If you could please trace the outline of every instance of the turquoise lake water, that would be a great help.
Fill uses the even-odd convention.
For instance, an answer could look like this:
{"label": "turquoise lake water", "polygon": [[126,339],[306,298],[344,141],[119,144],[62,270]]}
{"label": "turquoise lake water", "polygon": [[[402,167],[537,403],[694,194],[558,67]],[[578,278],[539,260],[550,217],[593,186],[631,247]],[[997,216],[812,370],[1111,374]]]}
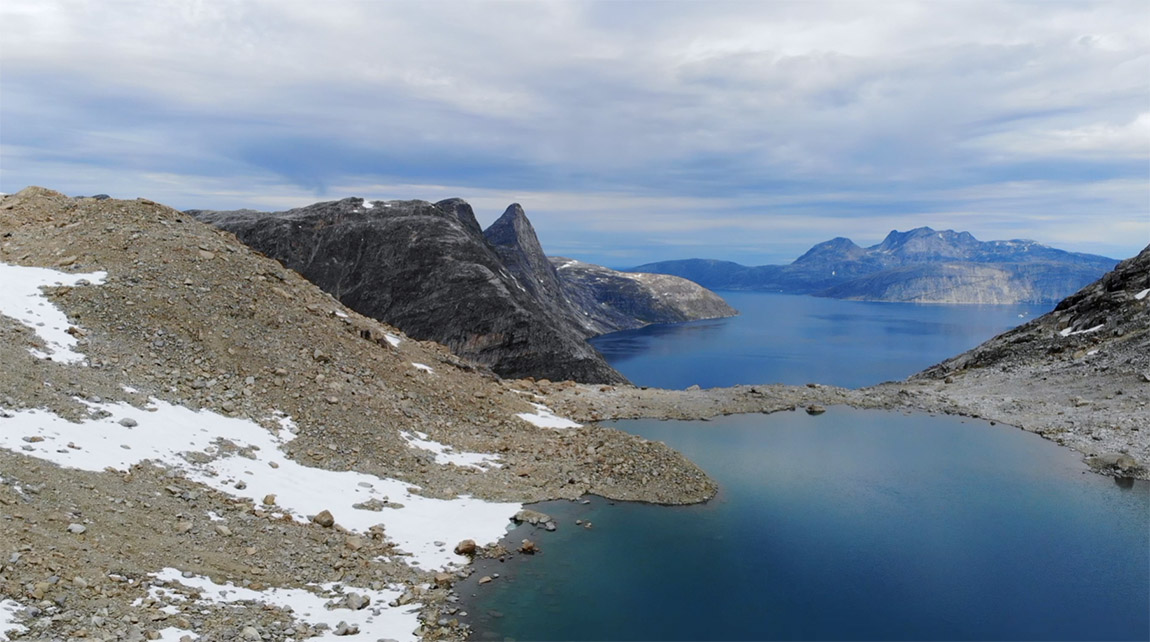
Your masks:
{"label": "turquoise lake water", "polygon": [[[590,502],[549,502],[537,506],[560,523],[555,533],[520,526],[508,535],[509,544],[530,536],[544,552],[480,565],[475,576],[457,586],[477,640],[1086,640],[1150,640],[1150,483],[1112,480],[1087,472],[1076,453],[1014,428],[968,419],[833,407],[815,418],[800,412],[722,417],[708,422],[627,421],[616,427],[675,447],[709,472],[721,485],[720,495],[704,505],[669,507],[586,498]],[[663,375],[668,369],[650,365],[671,357],[686,364],[671,387],[736,383],[817,381],[855,386],[903,377],[1005,329],[1020,310],[986,309],[975,315],[967,306],[901,306],[873,309],[871,304],[750,294],[764,299],[752,306],[731,301],[745,313],[731,328],[667,340],[668,334],[647,334],[642,343],[655,354],[632,349],[617,366],[640,385],[657,385],[626,370],[627,361]],[[729,346],[740,342],[761,360],[790,353],[789,365],[742,363],[742,373],[778,373],[778,378],[726,381],[741,352]],[[829,315],[850,326],[830,338],[799,339]],[[728,345],[716,357],[694,342]],[[478,577],[498,573],[496,581],[478,587]],[[576,519],[593,522],[591,530],[575,525]]]}

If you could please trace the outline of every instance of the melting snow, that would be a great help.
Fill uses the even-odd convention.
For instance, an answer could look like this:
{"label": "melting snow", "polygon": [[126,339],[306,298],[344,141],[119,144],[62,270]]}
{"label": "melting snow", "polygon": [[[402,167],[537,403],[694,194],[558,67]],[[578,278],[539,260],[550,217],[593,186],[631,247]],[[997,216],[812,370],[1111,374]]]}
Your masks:
{"label": "melting snow", "polygon": [[463,467],[483,468],[488,466],[501,467],[498,456],[490,454],[455,451],[452,447],[429,439],[427,434],[418,431],[408,432],[400,432],[401,437],[413,448],[429,451],[435,454],[435,463],[442,465],[453,464]]}
{"label": "melting snow", "polygon": [[536,408],[536,413],[518,413],[516,416],[534,425],[539,427],[559,429],[578,428],[582,425],[571,420],[554,415],[552,411],[543,404],[533,403],[531,405]]}
{"label": "melting snow", "polygon": [[430,373],[433,372],[433,368],[425,364],[419,363],[414,363],[414,361],[411,365],[416,368]]}
{"label": "melting snow", "polygon": [[1142,290],[1133,297],[1137,300],[1141,300],[1147,297],[1150,293],[1150,288]]}
{"label": "melting snow", "polygon": [[384,335],[387,342],[393,347],[397,347],[401,344],[401,339],[397,336],[388,333]]}
{"label": "melting snow", "polygon": [[[510,516],[521,508],[521,504],[487,502],[467,496],[446,500],[429,498],[414,493],[419,488],[402,481],[351,471],[337,471],[308,467],[289,459],[281,448],[294,437],[289,420],[279,421],[290,429],[270,431],[250,420],[226,417],[209,411],[198,412],[155,399],[147,411],[124,403],[87,404],[109,415],[74,424],[48,411],[32,409],[18,410],[11,418],[0,419],[0,447],[48,460],[63,466],[94,471],[110,467],[123,470],[148,460],[185,471],[186,477],[230,495],[250,500],[258,505],[266,494],[277,495],[277,508],[299,520],[329,509],[338,524],[351,531],[364,532],[374,525],[383,524],[389,537],[411,556],[411,562],[429,570],[462,560],[436,541],[453,543],[469,538],[485,544],[500,539]],[[370,499],[400,503],[404,507],[373,511],[354,507]],[[214,459],[197,463],[185,455],[191,452],[205,453]],[[138,424],[129,428],[118,423],[123,418],[133,418]],[[25,441],[32,436],[42,437],[44,441]]]}
{"label": "melting snow", "polygon": [[30,348],[32,354],[40,358],[49,358],[66,363],[81,363],[86,358],[73,350],[78,340],[67,332],[71,325],[63,311],[58,308],[45,296],[41,288],[51,286],[93,284],[101,284],[106,276],[106,272],[97,272],[85,274],[71,274],[46,268],[15,266],[0,262],[0,282],[5,285],[0,290],[0,314],[11,317],[33,329],[46,345],[47,353]]}
{"label": "melting snow", "polygon": [[[313,626],[326,624],[329,629],[315,639],[336,639],[335,629],[340,622],[359,628],[360,635],[369,640],[391,638],[400,641],[416,641],[414,631],[419,628],[418,605],[391,608],[387,604],[402,596],[402,591],[394,589],[375,590],[346,587],[342,593],[335,591],[335,584],[310,585],[316,592],[304,589],[272,588],[261,591],[236,586],[231,583],[220,585],[203,576],[184,577],[178,569],[166,568],[152,575],[170,584],[177,584],[200,591],[199,602],[213,602],[223,604],[246,602],[266,605],[291,611],[295,619]],[[368,606],[359,610],[338,607],[338,603],[351,591],[370,599]],[[327,609],[328,603],[334,603],[337,608]]]}
{"label": "melting snow", "polygon": [[0,640],[10,640],[6,633],[12,631],[19,633],[26,631],[26,627],[16,623],[16,615],[25,608],[20,604],[12,600],[0,600]]}
{"label": "melting snow", "polygon": [[366,209],[370,209],[374,207],[375,203],[372,201],[367,200],[363,200],[363,207]]}

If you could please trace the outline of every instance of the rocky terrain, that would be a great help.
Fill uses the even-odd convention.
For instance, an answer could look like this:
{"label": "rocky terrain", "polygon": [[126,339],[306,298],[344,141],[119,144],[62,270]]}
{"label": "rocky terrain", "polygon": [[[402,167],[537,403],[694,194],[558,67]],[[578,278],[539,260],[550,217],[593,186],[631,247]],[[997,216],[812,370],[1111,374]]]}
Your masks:
{"label": "rocky terrain", "polygon": [[625,382],[584,339],[598,334],[645,325],[735,314],[719,297],[688,281],[659,282],[657,291],[641,280],[617,278],[568,279],[552,266],[521,206],[514,204],[484,232],[469,205],[459,198],[433,204],[421,201],[367,201],[351,198],[278,213],[193,211],[188,213],[235,234],[240,240],[298,272],[354,310],[393,325],[415,338],[438,341],[462,357],[486,365],[503,377],[533,377],[600,383]]}
{"label": "rocky terrain", "polygon": [[468,571],[468,557],[507,555],[494,543],[512,518],[553,529],[545,516],[519,512],[525,502],[595,493],[608,498],[666,503],[703,502],[717,490],[705,473],[668,447],[588,422],[631,417],[704,418],[739,412],[817,411],[832,404],[977,416],[1030,430],[1078,450],[1105,475],[1147,478],[1150,467],[1148,336],[1150,329],[1150,249],[1033,322],[909,380],[856,391],[812,384],[673,391],[619,385],[502,379],[432,342],[413,340],[397,329],[351,310],[304,278],[184,213],[145,200],[77,199],[30,187],[0,200],[0,494],[0,640],[290,640],[357,635],[354,639],[461,639],[467,636],[450,587]]}
{"label": "rocky terrain", "polygon": [[[419,559],[467,561],[451,551],[462,538],[493,543],[522,502],[592,493],[625,499],[673,503],[705,500],[716,490],[705,473],[670,449],[611,429],[579,426],[550,415],[534,382],[501,380],[437,345],[410,339],[395,329],[355,313],[292,271],[186,214],[145,200],[73,199],[38,187],[0,199],[0,264],[6,289],[0,328],[0,629],[23,627],[12,639],[178,639],[195,634],[211,640],[296,639],[349,627],[369,594],[376,623],[399,614],[395,639],[459,639],[446,589],[455,577],[406,562]],[[273,605],[257,610],[203,597],[219,593],[208,582],[256,591],[305,591],[307,597],[344,606],[306,618]],[[68,285],[17,293],[29,273]],[[58,308],[62,322],[37,320]],[[481,510],[498,511],[492,524]]]}
{"label": "rocky terrain", "polygon": [[636,271],[672,274],[687,278],[711,289],[764,290],[848,299],[903,302],[995,304],[1057,302],[1112,269],[1117,261],[1104,257],[1063,251],[1026,240],[981,242],[966,232],[938,231],[925,227],[903,232],[893,231],[879,244],[865,249],[842,237],[816,245],[789,265],[744,266],[736,263],[698,259],[662,262],[638,266]]}

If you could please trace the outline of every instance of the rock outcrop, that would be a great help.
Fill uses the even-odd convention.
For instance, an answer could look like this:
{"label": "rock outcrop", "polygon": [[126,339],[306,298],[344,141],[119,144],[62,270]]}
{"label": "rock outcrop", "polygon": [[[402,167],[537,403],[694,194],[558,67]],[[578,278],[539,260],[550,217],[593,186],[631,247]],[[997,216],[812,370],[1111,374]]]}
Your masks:
{"label": "rock outcrop", "polygon": [[241,241],[295,270],[358,312],[393,325],[416,338],[438,341],[463,357],[485,365],[501,376],[542,378],[597,383],[625,382],[584,339],[595,335],[655,323],[668,323],[735,314],[720,298],[693,283],[670,276],[628,275],[586,264],[560,273],[547,257],[528,218],[518,204],[511,205],[486,231],[482,231],[469,204],[458,198],[433,203],[421,201],[367,201],[351,198],[278,213],[190,211],[194,216],[235,234]]}
{"label": "rock outcrop", "polygon": [[736,263],[693,259],[641,265],[634,270],[678,275],[713,289],[774,291],[849,299],[933,303],[1054,303],[1109,271],[1118,262],[1105,257],[1068,252],[1025,240],[981,242],[966,232],[938,231],[925,227],[903,232],[893,231],[879,244],[863,249],[844,237],[818,244],[789,265],[744,266]]}

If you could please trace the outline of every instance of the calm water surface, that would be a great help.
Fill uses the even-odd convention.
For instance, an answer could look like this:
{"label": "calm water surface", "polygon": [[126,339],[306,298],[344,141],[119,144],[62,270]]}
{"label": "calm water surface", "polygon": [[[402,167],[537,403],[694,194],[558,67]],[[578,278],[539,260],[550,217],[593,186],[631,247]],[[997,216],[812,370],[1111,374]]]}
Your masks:
{"label": "calm water surface", "polygon": [[[1087,473],[1077,454],[1017,429],[957,418],[833,408],[818,418],[801,413],[732,416],[709,422],[620,421],[617,427],[674,446],[708,471],[722,485],[719,497],[701,506],[667,507],[589,499],[591,503],[551,502],[539,506],[561,522],[554,534],[520,526],[508,536],[509,549],[528,536],[543,548],[543,554],[492,563],[457,587],[480,640],[909,640],[1053,640],[1150,639],[1150,484],[1124,483]],[[741,317],[617,333],[593,341],[613,365],[639,385],[673,387],[816,382],[855,387],[906,377],[1047,310],[1023,306],[935,306],[865,303],[758,293],[723,293]],[[492,572],[501,576],[480,588],[476,579]],[[576,518],[594,523],[590,530],[574,525]]]}
{"label": "calm water surface", "polygon": [[933,305],[846,301],[794,295],[742,292],[719,292],[727,302],[741,312],[737,317],[680,324],[659,325],[596,337],[590,341],[613,366],[637,385],[681,389],[695,384],[705,387],[776,383],[799,385],[812,382],[849,387],[860,387],[903,378],[971,348],[1004,331],[1051,310],[1051,306],[1008,305],[1002,306]]}
{"label": "calm water surface", "polygon": [[[561,522],[554,534],[521,527],[509,536],[512,543],[529,536],[543,548],[543,554],[482,568],[458,592],[481,596],[468,605],[478,639],[557,640],[950,640],[1058,640],[1147,639],[1150,634],[1150,487],[1144,481],[1126,485],[1086,472],[1075,453],[1022,431],[973,420],[834,408],[818,418],[799,413],[732,416],[710,422],[622,421],[618,427],[676,447],[712,474],[723,487],[719,497],[703,506],[669,507],[591,499],[591,505],[555,501],[539,506]],[[501,576],[480,588],[474,580],[495,571]],[[590,531],[574,525],[576,518],[594,523]]]}

